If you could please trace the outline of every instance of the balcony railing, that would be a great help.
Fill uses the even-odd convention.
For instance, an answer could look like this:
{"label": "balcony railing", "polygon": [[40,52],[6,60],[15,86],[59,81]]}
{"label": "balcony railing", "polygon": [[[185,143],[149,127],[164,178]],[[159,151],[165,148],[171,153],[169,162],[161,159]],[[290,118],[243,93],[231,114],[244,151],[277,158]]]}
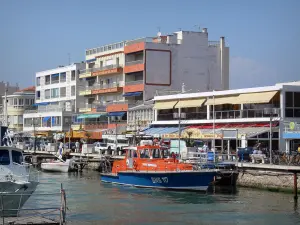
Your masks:
{"label": "balcony railing", "polygon": [[140,64],[143,64],[144,62],[144,60],[136,60],[134,61],[129,61],[125,62],[125,65],[128,66]]}
{"label": "balcony railing", "polygon": [[[241,110],[221,111],[215,111],[215,118],[216,120],[223,119],[232,119],[251,118],[268,118],[271,116],[267,114],[265,114],[264,109],[249,109],[247,110]],[[207,118],[207,113],[205,112],[193,112],[189,113],[185,113],[186,117],[185,120],[206,120]],[[168,113],[166,114],[158,114],[157,119],[159,120],[157,121],[168,120],[178,120],[178,118],[174,118],[174,114],[172,113]],[[280,117],[280,115],[279,114],[275,114],[274,116],[273,114],[273,118]],[[213,119],[213,112],[210,112],[210,118]]]}
{"label": "balcony railing", "polygon": [[80,74],[89,73],[94,72],[107,70],[112,69],[120,68],[122,66],[116,64],[112,65],[99,67],[90,68],[82,70],[79,71]]}
{"label": "balcony railing", "polygon": [[136,43],[145,42],[153,42],[153,38],[151,37],[143,37],[145,38],[141,38],[133,40],[127,41],[125,45],[128,46]]}
{"label": "balcony railing", "polygon": [[50,83],[50,81],[45,81],[45,85],[49,85]]}
{"label": "balcony railing", "polygon": [[25,110],[24,114],[25,112],[25,114],[34,113],[51,112],[61,112],[65,111],[65,108],[64,107],[52,106],[45,106],[43,107],[39,107],[38,109],[30,110]]}
{"label": "balcony railing", "polygon": [[53,80],[52,79],[51,84],[55,84],[59,83],[59,80]]}
{"label": "balcony railing", "polygon": [[144,80],[137,80],[133,81],[127,81],[125,82],[125,86],[130,85],[143,84],[144,82]]}

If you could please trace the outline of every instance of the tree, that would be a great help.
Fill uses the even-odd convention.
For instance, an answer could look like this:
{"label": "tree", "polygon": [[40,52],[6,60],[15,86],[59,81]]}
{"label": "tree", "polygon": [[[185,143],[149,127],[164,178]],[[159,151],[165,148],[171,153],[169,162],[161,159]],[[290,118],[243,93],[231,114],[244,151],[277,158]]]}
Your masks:
{"label": "tree", "polygon": [[187,136],[188,134],[188,145],[191,146],[191,136],[193,135],[193,131],[189,130],[187,131],[186,132]]}

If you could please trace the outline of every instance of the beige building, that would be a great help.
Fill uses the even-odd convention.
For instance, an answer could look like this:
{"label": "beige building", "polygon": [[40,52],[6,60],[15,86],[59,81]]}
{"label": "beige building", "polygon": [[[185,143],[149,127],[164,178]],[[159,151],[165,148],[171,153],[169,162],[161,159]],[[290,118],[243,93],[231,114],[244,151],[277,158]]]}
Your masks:
{"label": "beige building", "polygon": [[5,121],[6,114],[5,112],[7,109],[7,113],[8,127],[14,131],[22,131],[23,129],[23,116],[25,109],[29,108],[34,104],[35,100],[35,87],[31,87],[15,92],[12,94],[7,95],[7,106],[5,106],[5,96],[2,96],[3,104],[3,110],[2,115]]}

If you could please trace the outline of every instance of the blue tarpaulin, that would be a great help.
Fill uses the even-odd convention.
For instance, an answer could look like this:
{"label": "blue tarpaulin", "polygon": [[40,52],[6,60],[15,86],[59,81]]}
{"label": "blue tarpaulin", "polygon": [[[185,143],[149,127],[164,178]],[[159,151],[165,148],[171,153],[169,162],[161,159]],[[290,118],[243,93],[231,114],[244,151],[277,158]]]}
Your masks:
{"label": "blue tarpaulin", "polygon": [[129,92],[124,94],[123,93],[123,97],[127,97],[138,96],[142,95],[143,92]]}
{"label": "blue tarpaulin", "polygon": [[48,116],[50,117],[45,117],[43,118],[43,122],[46,122],[52,117]]}
{"label": "blue tarpaulin", "polygon": [[45,105],[49,105],[49,102],[43,102],[41,103],[36,103],[32,105],[34,106]]}
{"label": "blue tarpaulin", "polygon": [[122,116],[127,112],[111,112],[107,114],[109,115],[107,116]]}

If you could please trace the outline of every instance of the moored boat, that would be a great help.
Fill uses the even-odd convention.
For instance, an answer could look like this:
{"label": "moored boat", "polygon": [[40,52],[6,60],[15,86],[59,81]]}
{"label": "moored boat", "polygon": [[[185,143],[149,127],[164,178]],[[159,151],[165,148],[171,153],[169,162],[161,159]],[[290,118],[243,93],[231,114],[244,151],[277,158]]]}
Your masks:
{"label": "moored boat", "polygon": [[70,171],[74,168],[74,160],[72,159],[68,159],[65,161],[59,158],[58,159],[53,161],[47,162],[45,162],[41,163],[41,168],[43,171],[54,172],[62,172],[66,173]]}
{"label": "moored boat", "polygon": [[125,159],[114,162],[111,173],[101,173],[101,181],[104,182],[141,187],[178,190],[183,190],[206,191],[208,187],[215,177],[217,171],[205,169],[201,170],[194,170],[193,165],[179,162],[176,158],[166,158],[166,151],[155,145],[130,147],[126,149],[126,154]]}
{"label": "moored boat", "polygon": [[38,172],[33,169],[30,165],[23,162],[23,157],[22,150],[12,147],[4,146],[6,147],[0,147],[0,207],[0,216],[8,217],[9,216],[17,216],[20,210],[24,204],[32,194],[36,188],[39,183],[38,176]]}

